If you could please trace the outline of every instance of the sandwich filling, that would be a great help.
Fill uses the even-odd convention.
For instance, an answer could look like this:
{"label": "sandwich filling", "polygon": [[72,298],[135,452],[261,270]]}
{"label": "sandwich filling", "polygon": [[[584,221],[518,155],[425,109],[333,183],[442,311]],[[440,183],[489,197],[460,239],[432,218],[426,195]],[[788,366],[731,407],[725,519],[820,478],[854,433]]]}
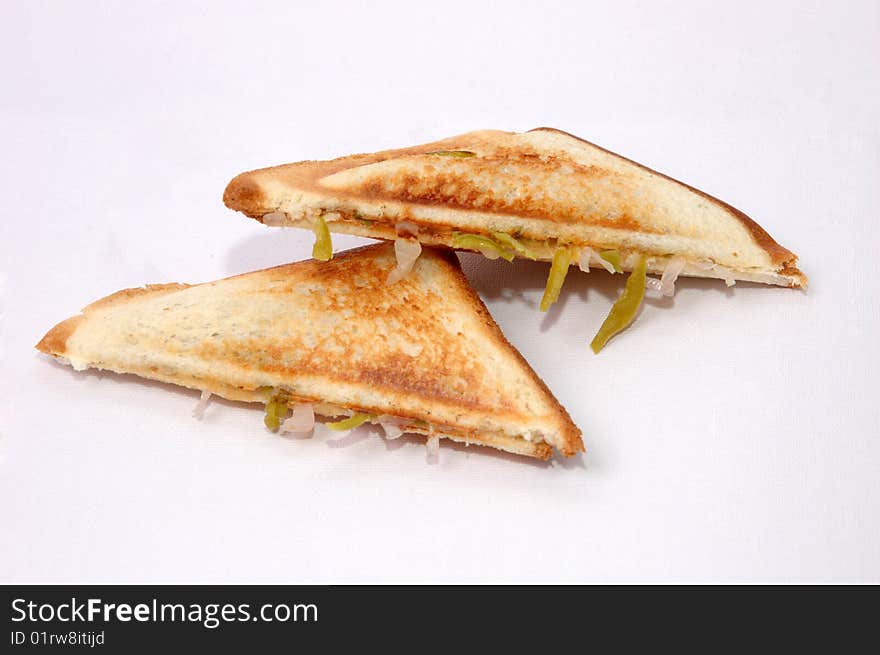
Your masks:
{"label": "sandwich filling", "polygon": [[[546,312],[558,299],[570,267],[575,263],[582,272],[601,267],[611,273],[623,273],[625,269],[632,271],[627,284],[591,343],[593,351],[597,354],[610,339],[632,323],[646,294],[670,297],[674,294],[674,282],[681,275],[722,279],[727,286],[733,286],[738,278],[756,282],[787,286],[792,283],[781,273],[769,273],[764,270],[735,270],[710,260],[690,259],[667,253],[647,253],[635,250],[624,250],[604,244],[586,244],[560,243],[557,239],[540,240],[498,231],[482,234],[439,229],[435,226],[420,226],[408,221],[394,223],[393,237],[398,266],[389,273],[388,283],[392,285],[407,275],[421,252],[421,241],[479,253],[490,259],[503,259],[511,263],[517,257],[533,260],[549,260],[551,264],[540,306],[541,311]],[[367,219],[355,212],[321,210],[316,216],[297,219],[279,210],[263,216],[264,224],[276,226],[310,225],[316,235],[314,258],[327,262],[333,255],[329,224],[338,232],[375,236],[381,225],[378,220]],[[660,275],[660,279],[648,276],[648,272]]]}
{"label": "sandwich filling", "polygon": [[[260,391],[266,396],[264,419],[264,424],[271,432],[290,433],[310,436],[317,424],[316,415],[335,418],[336,420],[323,423],[326,428],[335,431],[350,431],[367,423],[381,426],[387,439],[396,439],[404,433],[420,434],[432,438],[443,437],[469,444],[469,432],[449,425],[441,424],[433,424],[425,420],[364,412],[327,403],[303,401],[285,389],[277,388],[265,388]],[[500,437],[521,439],[530,443],[540,444],[545,442],[544,437],[539,431],[534,430],[516,435],[509,435],[498,433]]]}

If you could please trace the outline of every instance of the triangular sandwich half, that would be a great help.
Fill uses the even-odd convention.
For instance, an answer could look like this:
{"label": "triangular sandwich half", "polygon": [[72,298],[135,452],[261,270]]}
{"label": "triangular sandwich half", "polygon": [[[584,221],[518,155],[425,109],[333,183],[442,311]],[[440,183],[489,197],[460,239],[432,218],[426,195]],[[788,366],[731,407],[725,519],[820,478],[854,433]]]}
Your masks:
{"label": "triangular sandwich half", "polygon": [[413,236],[423,243],[477,251],[492,257],[524,256],[549,261],[562,252],[559,263],[633,271],[644,257],[646,273],[682,275],[757,282],[790,287],[805,287],[807,279],[796,266],[797,258],[742,212],[703,192],[579,138],[548,127],[525,132],[477,131],[415,147],[344,157],[329,161],[308,161],[257,170],[236,176],[225,189],[224,204],[269,225],[294,226],[385,239]]}
{"label": "triangular sandwich half", "polygon": [[[267,403],[267,425],[293,421],[302,427],[303,413],[343,418],[334,425],[348,427],[370,420],[396,431],[410,432],[467,443],[487,445],[513,453],[547,459],[553,446],[567,457],[583,450],[580,430],[519,353],[508,342],[464,276],[454,254],[427,248],[406,277],[391,286],[385,282],[396,261],[391,244],[379,244],[342,252],[330,262],[304,261],[197,285],[165,284],[121,291],[89,305],[82,313],[54,326],[36,348],[71,364],[77,370],[92,368],[132,374],[216,394],[227,399]],[[287,420],[288,407],[297,408]]]}

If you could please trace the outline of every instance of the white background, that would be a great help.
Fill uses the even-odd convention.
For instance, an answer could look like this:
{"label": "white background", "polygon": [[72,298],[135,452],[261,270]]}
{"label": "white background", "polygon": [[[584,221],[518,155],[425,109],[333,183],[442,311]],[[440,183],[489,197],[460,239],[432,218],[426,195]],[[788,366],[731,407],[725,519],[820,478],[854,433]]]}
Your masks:
{"label": "white background", "polygon": [[[504,581],[659,582],[880,582],[880,411],[878,407],[880,192],[880,5],[876,2],[740,2],[486,3],[471,1],[441,3],[242,3],[3,3],[0,25],[0,193],[3,287],[0,468],[0,582],[357,582]],[[201,424],[189,417],[197,394],[115,375],[75,374],[32,349],[46,329],[101,295],[149,282],[203,281],[310,256],[311,234],[271,229],[224,209],[220,194],[237,172],[265,165],[408,145],[479,128],[526,129],[552,125],[592,140],[723,198],[753,216],[800,258],[812,285],[807,293],[742,284],[729,291],[719,282],[683,281],[673,304],[648,303],[634,327],[595,357],[587,345],[624,281],[601,273],[570,276],[558,307],[546,318],[536,310],[547,265],[464,260],[468,274],[501,326],[583,428],[587,455],[554,468],[502,455],[444,447],[439,466],[426,466],[423,446],[414,440],[390,449],[374,432],[356,432],[346,447],[278,437],[263,430],[260,408],[215,402]],[[359,240],[336,238],[338,248]]]}

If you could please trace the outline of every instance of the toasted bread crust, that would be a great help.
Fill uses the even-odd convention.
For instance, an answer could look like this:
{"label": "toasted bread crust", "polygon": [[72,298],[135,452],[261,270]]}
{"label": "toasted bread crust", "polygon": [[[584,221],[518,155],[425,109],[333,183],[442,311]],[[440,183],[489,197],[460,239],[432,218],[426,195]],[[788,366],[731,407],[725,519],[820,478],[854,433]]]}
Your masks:
{"label": "toasted bread crust", "polygon": [[187,288],[191,285],[176,283],[168,284],[149,284],[142,287],[132,288],[121,290],[98,300],[86,306],[83,310],[84,312],[116,305],[124,304],[132,299],[148,295],[154,296],[164,293],[168,293]]}
{"label": "toasted bread crust", "polygon": [[52,328],[34,348],[44,353],[59,356],[66,356],[66,346],[67,340],[85,318],[86,314],[93,310],[125,303],[133,298],[186,288],[188,285],[174,283],[170,284],[155,284],[121,290],[91,303],[84,308],[82,314],[66,319]]}
{"label": "toasted bread crust", "polygon": [[73,334],[81,322],[85,319],[85,315],[79,315],[68,318],[55,326],[36,344],[35,348],[41,352],[52,355],[64,356],[66,352],[66,346],[68,338]]}
{"label": "toasted bread crust", "polygon": [[[82,314],[56,325],[36,347],[44,353],[65,358],[77,368],[97,368],[205,390],[231,400],[265,402],[267,386],[291,389],[291,401],[321,403],[373,415],[394,414],[438,426],[432,433],[464,443],[479,443],[538,458],[549,457],[550,445],[485,429],[456,425],[456,417],[497,417],[499,427],[528,417],[509,390],[486,388],[480,353],[504,358],[505,370],[516,371],[510,383],[542,407],[539,425],[551,426],[555,444],[565,456],[584,450],[578,429],[546,386],[505,338],[464,275],[453,252],[427,249],[415,272],[392,287],[384,284],[393,262],[393,249],[385,243],[339,253],[331,263],[308,261],[279,266],[195,286],[171,284],[124,290],[88,305]],[[436,324],[438,316],[418,310],[438,303],[471,334],[449,340]],[[287,311],[306,308],[315,321],[346,316],[338,328],[318,328],[302,333],[285,326],[302,320]],[[389,340],[388,325],[395,325],[405,348],[411,335],[422,334],[417,355],[403,357],[396,346],[371,345],[376,338]],[[354,318],[360,330],[349,344],[345,325]],[[315,335],[332,339],[330,347],[312,341]],[[236,338],[233,333],[236,324],[247,330]],[[319,386],[297,381],[321,379]],[[362,348],[376,354],[357,355]],[[382,318],[371,325],[370,317]]]}

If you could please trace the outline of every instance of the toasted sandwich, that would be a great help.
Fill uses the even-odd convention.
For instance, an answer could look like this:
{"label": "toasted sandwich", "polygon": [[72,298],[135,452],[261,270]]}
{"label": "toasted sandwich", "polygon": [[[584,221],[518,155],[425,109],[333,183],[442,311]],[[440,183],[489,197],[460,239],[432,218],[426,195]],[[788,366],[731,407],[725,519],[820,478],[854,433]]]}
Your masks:
{"label": "toasted sandwich", "polygon": [[398,264],[391,244],[383,243],[343,252],[330,262],[303,261],[202,284],[160,284],[121,291],[100,300],[51,329],[36,347],[79,370],[91,368],[131,374],[202,391],[203,400],[214,394],[230,400],[265,403],[265,423],[270,429],[310,434],[316,415],[331,418],[330,429],[349,429],[366,422],[381,424],[389,438],[406,432],[424,435],[430,447],[443,439],[489,447],[546,460],[554,447],[566,457],[583,450],[580,430],[517,350],[510,345],[464,276],[453,253],[427,247],[407,275],[392,285],[386,279]]}
{"label": "toasted sandwich", "polygon": [[409,148],[348,156],[328,161],[305,161],[241,173],[228,184],[224,194],[225,205],[269,225],[306,227],[320,234],[336,232],[381,239],[414,238],[424,244],[480,252],[492,258],[526,257],[549,262],[566,250],[568,264],[630,272],[644,256],[647,274],[663,274],[672,263],[678,275],[749,281],[796,288],[805,287],[807,279],[797,267],[797,257],[741,211],[705,193],[591,143],[553,128],[539,128],[521,134],[485,129]]}

